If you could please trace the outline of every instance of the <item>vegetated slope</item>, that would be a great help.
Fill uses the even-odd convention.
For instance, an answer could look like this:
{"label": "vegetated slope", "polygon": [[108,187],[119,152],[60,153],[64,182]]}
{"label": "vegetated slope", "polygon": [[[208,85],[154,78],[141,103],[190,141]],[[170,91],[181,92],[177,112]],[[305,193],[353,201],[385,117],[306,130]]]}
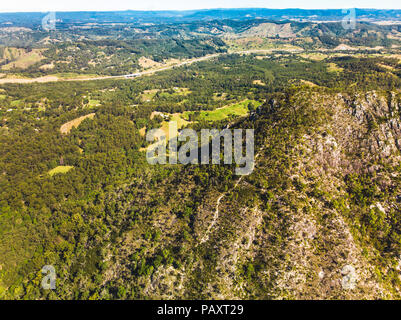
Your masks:
{"label": "vegetated slope", "polygon": [[[398,298],[399,216],[399,96],[398,59],[341,57],[322,62],[298,61],[295,56],[260,60],[250,56],[227,55],[215,60],[133,81],[120,80],[79,83],[60,83],[4,86],[2,101],[1,145],[0,208],[0,298],[61,299],[230,298]],[[245,119],[226,118],[220,122],[208,123],[195,118],[189,125],[198,131],[207,127],[255,128],[257,161],[254,173],[239,180],[229,165],[194,166],[150,166],[140,149],[147,146],[139,129],[161,127],[162,117],[150,117],[155,110],[166,113],[212,110],[246,98],[266,103]],[[57,288],[49,291],[41,289],[41,267],[51,264],[57,270]],[[60,134],[60,125],[89,113],[96,112],[94,119],[84,121],[67,135]],[[287,89],[293,79],[313,82],[316,86]],[[142,103],[142,94],[156,88],[162,93]],[[328,62],[336,65],[339,71],[327,73]],[[210,99],[215,93],[224,93],[224,100]],[[99,106],[90,106],[90,100],[102,101]],[[177,95],[179,88],[186,88],[185,94]],[[259,78],[266,86],[253,84]]]}
{"label": "vegetated slope", "polygon": [[[283,99],[273,99],[263,111],[265,115],[255,125],[263,126],[266,139],[253,174],[242,181],[220,204],[220,214],[209,241],[205,243],[194,281],[199,284],[206,295],[215,298],[324,298],[372,298],[397,297],[399,293],[399,274],[397,270],[400,244],[399,205],[397,201],[399,190],[399,178],[400,100],[394,96],[379,96],[374,93],[343,97],[339,95],[313,93],[303,90]],[[349,270],[355,270],[355,274],[345,278]],[[206,212],[205,216],[211,216],[214,212]],[[199,218],[198,225],[203,220],[204,216]],[[201,226],[197,232],[205,232]]]}
{"label": "vegetated slope", "polygon": [[[343,22],[302,22],[286,20],[278,21],[270,19],[255,19],[249,17],[245,20],[229,20],[219,19],[208,21],[194,21],[187,23],[163,24],[132,23],[122,22],[118,25],[110,24],[85,24],[78,22],[66,24],[56,24],[56,30],[49,33],[39,28],[34,30],[21,28],[0,28],[0,45],[20,47],[49,47],[49,44],[58,45],[63,42],[81,43],[92,42],[94,46],[110,46],[112,40],[122,44],[114,49],[127,49],[135,53],[135,45],[140,51],[148,53],[153,50],[154,45],[148,40],[164,40],[158,49],[170,55],[169,48],[175,46],[180,54],[187,54],[182,49],[199,51],[202,46],[207,50],[214,46],[220,46],[219,43],[213,43],[212,37],[234,38],[239,37],[250,37],[254,36],[272,38],[293,38],[316,37],[323,39],[328,37],[333,41],[337,41],[336,36],[359,45],[373,45],[373,43],[380,43],[386,45],[400,39],[401,26],[397,23],[386,25],[380,25],[358,20],[352,31],[344,26]],[[141,43],[147,40],[149,48],[144,48]],[[331,46],[330,42],[323,41],[324,46]],[[176,47],[174,40],[181,40]],[[119,54],[122,54],[118,50],[114,50]],[[106,47],[106,52],[111,50]],[[86,48],[82,48],[85,54]]]}
{"label": "vegetated slope", "polygon": [[230,170],[212,166],[203,169],[188,167],[180,173],[180,178],[166,178],[174,187],[174,198],[171,190],[157,189],[153,191],[161,199],[169,199],[164,206],[154,206],[151,214],[141,218],[118,237],[116,248],[112,246],[104,252],[108,264],[102,286],[112,285],[121,297],[149,298],[280,299],[362,299],[399,298],[400,236],[400,147],[401,131],[400,114],[401,100],[399,94],[371,92],[344,95],[306,87],[273,96],[249,119],[241,123],[241,128],[254,126],[257,136],[257,151],[256,168],[252,174],[241,179],[230,177]]}
{"label": "vegetated slope", "polygon": [[[124,23],[116,25],[87,25],[77,22],[70,25],[62,24],[50,33],[39,30],[12,29],[0,28],[0,65],[4,74],[22,74],[28,77],[39,77],[45,75],[63,73],[122,75],[143,70],[143,59],[153,60],[157,63],[166,63],[174,59],[187,59],[204,56],[210,54],[227,52],[227,49],[240,49],[247,42],[252,42],[253,49],[280,48],[285,51],[291,48],[310,50],[342,49],[351,47],[363,50],[382,47],[392,50],[401,44],[401,25],[380,25],[364,22],[357,22],[352,32],[339,22],[329,23],[286,21],[276,21],[264,19],[248,19],[239,21],[233,20],[195,21],[189,23],[165,24],[152,24]],[[246,45],[243,49],[249,49]]]}
{"label": "vegetated slope", "polygon": [[2,73],[23,72],[26,76],[33,77],[48,74],[75,72],[81,74],[97,74],[120,75],[131,73],[144,69],[143,62],[145,56],[159,63],[167,62],[171,59],[188,59],[226,51],[225,44],[222,40],[213,38],[201,39],[181,40],[172,39],[162,40],[135,40],[131,41],[111,40],[89,41],[80,41],[51,45],[43,45],[46,49],[19,49],[0,46],[0,68],[3,64]]}
{"label": "vegetated slope", "polygon": [[[400,98],[389,94],[382,96],[374,92],[352,96],[335,95],[302,90],[288,96],[284,99],[272,99],[262,111],[263,115],[254,125],[264,130],[265,139],[254,173],[242,181],[236,189],[232,190],[220,204],[220,214],[209,241],[203,245],[201,259],[195,270],[193,281],[202,286],[202,292],[213,298],[294,298],[301,299],[374,298],[395,297],[399,295],[399,278],[398,263],[400,244],[399,201],[400,129]],[[207,212],[194,223],[201,226],[201,221],[214,212]],[[198,233],[202,234],[206,228],[199,227]]]}

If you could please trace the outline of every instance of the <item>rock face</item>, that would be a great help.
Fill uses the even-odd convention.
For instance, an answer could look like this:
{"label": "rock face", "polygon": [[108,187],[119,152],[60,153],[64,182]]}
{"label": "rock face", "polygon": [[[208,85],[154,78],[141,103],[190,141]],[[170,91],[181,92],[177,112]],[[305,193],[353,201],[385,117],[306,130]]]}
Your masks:
{"label": "rock face", "polygon": [[247,121],[241,123],[241,127],[249,126],[255,129],[257,145],[256,165],[252,174],[234,182],[224,191],[211,189],[204,194],[191,223],[193,237],[185,239],[166,213],[166,221],[154,223],[165,231],[170,236],[176,232],[176,244],[185,260],[182,264],[158,270],[151,278],[140,282],[148,298],[265,299],[373,299],[400,298],[401,207],[400,154],[401,125],[400,120],[401,97],[398,93],[371,92],[352,94],[331,93],[321,88],[303,88],[274,95]]}
{"label": "rock face", "polygon": [[[400,97],[393,93],[380,94],[375,92],[347,95],[299,91],[288,100],[272,99],[263,109],[263,119],[270,119],[263,124],[266,138],[261,149],[254,174],[245,179],[220,202],[220,215],[214,223],[208,242],[202,244],[204,252],[211,252],[215,255],[212,266],[201,259],[188,270],[186,275],[208,273],[209,277],[201,276],[201,281],[207,284],[203,292],[207,297],[224,298],[367,299],[399,297],[399,287],[391,284],[398,281],[397,265],[399,225],[394,220],[400,213],[400,208],[396,200],[399,186],[398,177],[400,161]],[[200,222],[205,223],[207,215],[212,216],[213,209],[208,209],[199,216]],[[247,193],[255,194],[252,201],[240,198]],[[201,234],[208,226],[204,226],[196,231]]]}

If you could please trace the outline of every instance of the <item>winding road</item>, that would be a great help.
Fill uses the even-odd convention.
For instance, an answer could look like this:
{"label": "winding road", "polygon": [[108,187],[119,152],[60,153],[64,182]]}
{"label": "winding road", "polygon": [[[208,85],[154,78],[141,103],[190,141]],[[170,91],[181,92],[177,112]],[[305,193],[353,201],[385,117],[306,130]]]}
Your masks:
{"label": "winding road", "polygon": [[55,75],[51,75],[38,78],[6,78],[0,79],[0,84],[13,83],[25,84],[38,82],[39,83],[53,82],[64,81],[93,81],[98,80],[117,79],[121,78],[134,79],[142,76],[154,74],[155,73],[172,69],[186,65],[189,65],[194,63],[208,60],[227,54],[240,54],[265,53],[270,53],[275,50],[254,49],[256,50],[237,51],[233,51],[208,55],[198,58],[188,60],[175,64],[156,69],[139,72],[135,74],[128,74],[112,76],[87,77],[73,78],[59,78]]}
{"label": "winding road", "polygon": [[25,78],[8,78],[0,79],[0,84],[11,83],[18,83],[22,84],[33,83],[37,82],[40,83],[50,82],[67,81],[90,81],[112,79],[117,79],[121,78],[134,79],[142,76],[149,75],[159,72],[168,70],[182,66],[189,65],[194,63],[212,59],[226,53],[218,53],[184,61],[179,63],[167,66],[161,68],[144,71],[133,74],[128,74],[112,76],[86,77],[74,78],[58,78],[57,76],[51,75],[38,78],[31,78],[33,79]]}

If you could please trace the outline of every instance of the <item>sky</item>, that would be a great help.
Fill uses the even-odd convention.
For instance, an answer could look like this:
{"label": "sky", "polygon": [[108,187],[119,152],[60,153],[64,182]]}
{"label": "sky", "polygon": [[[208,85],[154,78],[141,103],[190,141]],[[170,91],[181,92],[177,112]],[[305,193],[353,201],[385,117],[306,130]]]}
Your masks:
{"label": "sky", "polygon": [[307,9],[346,8],[370,8],[393,9],[401,9],[401,0],[299,0],[60,0],[38,0],[34,1],[30,0],[15,0],[9,1],[5,0],[1,0],[0,7],[0,12],[24,12],[73,11],[102,11],[125,10],[183,10],[213,8],[242,8],[246,7],[263,8],[303,8]]}

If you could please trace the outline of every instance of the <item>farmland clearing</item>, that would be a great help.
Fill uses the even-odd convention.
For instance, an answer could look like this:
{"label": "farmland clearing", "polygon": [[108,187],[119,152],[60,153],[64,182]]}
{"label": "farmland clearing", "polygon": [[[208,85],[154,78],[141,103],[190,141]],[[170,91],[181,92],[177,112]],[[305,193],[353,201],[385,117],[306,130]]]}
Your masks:
{"label": "farmland clearing", "polygon": [[64,174],[71,170],[71,169],[75,167],[71,166],[58,166],[53,169],[52,169],[47,173],[51,176],[53,176],[57,174]]}
{"label": "farmland clearing", "polygon": [[95,115],[95,113],[91,113],[91,114],[86,115],[75,119],[68,122],[64,124],[60,127],[60,132],[63,134],[67,134],[71,131],[73,127],[76,128],[80,125],[83,120],[90,118],[88,119],[93,119]]}

